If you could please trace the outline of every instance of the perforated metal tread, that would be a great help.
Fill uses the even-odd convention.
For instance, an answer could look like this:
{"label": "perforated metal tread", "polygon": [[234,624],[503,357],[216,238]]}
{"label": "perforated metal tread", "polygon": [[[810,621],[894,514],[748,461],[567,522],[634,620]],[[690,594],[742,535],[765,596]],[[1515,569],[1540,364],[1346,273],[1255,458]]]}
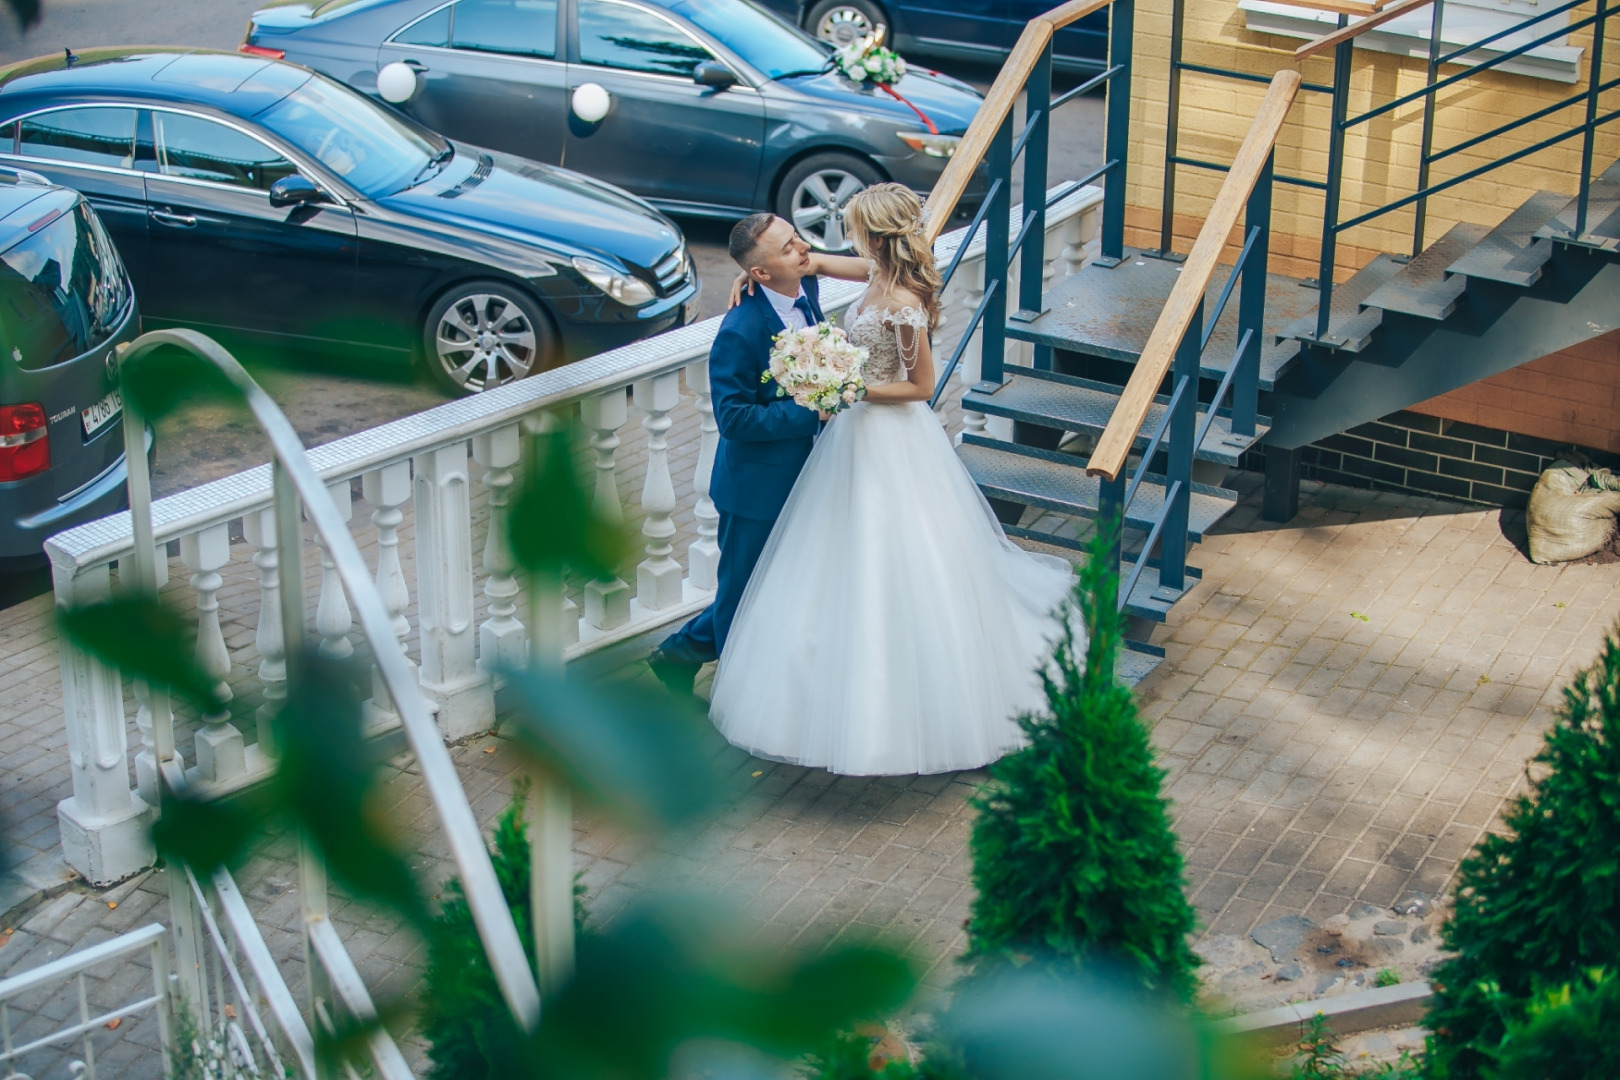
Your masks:
{"label": "perforated metal tread", "polygon": [[1568,202],[1568,196],[1558,192],[1540,191],[1533,195],[1476,245],[1447,267],[1449,273],[1525,287],[1531,286],[1540,278],[1543,267],[1552,254],[1552,244],[1544,239],[1537,239],[1537,231],[1547,224]]}
{"label": "perforated metal tread", "polygon": [[[1380,254],[1350,278],[1332,289],[1330,323],[1325,337],[1318,339],[1316,335],[1317,314],[1314,305],[1311,312],[1283,330],[1285,336],[1311,342],[1340,351],[1359,353],[1369,345],[1382,320],[1382,309],[1365,309],[1365,299],[1397,274],[1404,266],[1388,255]],[[1318,294],[1311,290],[1312,298]]]}
{"label": "perforated metal tread", "polygon": [[[1112,270],[1090,264],[1054,285],[1043,300],[1048,309],[1031,322],[1008,320],[1007,333],[1012,338],[1133,364],[1138,358],[1172,288],[1182,264],[1143,256],[1139,249],[1126,248],[1126,259]],[[1271,274],[1267,276],[1266,329],[1261,347],[1259,386],[1266,391],[1295,362],[1299,349],[1297,342],[1277,339],[1280,329],[1314,308],[1316,293],[1300,288],[1297,279]],[[1238,298],[1235,290],[1203,356],[1202,375],[1217,380],[1223,376],[1236,348]],[[1222,265],[1215,270],[1206,299],[1206,313],[1212,311],[1231,268]]]}
{"label": "perforated metal tread", "polygon": [[1565,207],[1534,234],[1539,238],[1552,239],[1608,251],[1620,251],[1620,160],[1593,179],[1589,193],[1585,235],[1577,237],[1575,231],[1579,197],[1568,198]]}
{"label": "perforated metal tread", "polygon": [[[1110,384],[1057,373],[1021,368],[1008,368],[1008,379],[994,392],[969,391],[963,398],[963,408],[1040,426],[1069,431],[1101,432],[1108,424],[1122,388]],[[1200,459],[1235,467],[1242,453],[1269,432],[1269,418],[1258,417],[1254,435],[1240,436],[1231,433],[1231,409],[1221,408],[1195,455]],[[1157,396],[1135,441],[1136,450],[1145,449],[1168,404],[1168,395]],[[1208,409],[1204,407],[1198,414],[1200,425]]]}
{"label": "perforated metal tread", "polygon": [[[1125,606],[1125,613],[1163,622],[1173,604],[1202,576],[1194,567],[1187,567],[1187,586],[1173,595],[1159,594],[1159,570],[1151,561],[1143,570]],[[1083,562],[1083,547],[1065,537],[1024,528],[1008,527],[1004,532],[1023,547],[1064,558],[1075,564]],[[1136,554],[1131,552],[1125,556],[1126,566],[1122,571],[1121,587],[1134,565]]]}
{"label": "perforated metal tread", "polygon": [[[1085,475],[1084,462],[1070,455],[1031,448],[974,435],[965,435],[957,453],[985,495],[1061,513],[1094,519],[1099,507],[1099,479]],[[1196,541],[1234,506],[1239,496],[1235,491],[1193,483],[1191,494],[1188,533]],[[1128,526],[1149,530],[1163,505],[1166,486],[1163,476],[1147,475],[1125,515]]]}
{"label": "perforated metal tread", "polygon": [[1442,322],[1451,315],[1466,288],[1466,278],[1447,275],[1450,264],[1485,238],[1491,232],[1486,226],[1460,222],[1405,265],[1390,279],[1371,293],[1362,303],[1367,306]]}

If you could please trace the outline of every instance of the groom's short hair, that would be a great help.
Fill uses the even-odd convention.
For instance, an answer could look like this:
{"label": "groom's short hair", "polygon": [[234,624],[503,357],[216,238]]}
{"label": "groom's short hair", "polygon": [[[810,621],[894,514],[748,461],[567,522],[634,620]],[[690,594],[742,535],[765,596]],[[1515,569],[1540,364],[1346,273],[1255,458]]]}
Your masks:
{"label": "groom's short hair", "polygon": [[760,212],[745,217],[734,226],[729,236],[728,251],[731,258],[743,269],[748,269],[752,266],[751,257],[758,246],[761,235],[767,230],[776,219],[774,213]]}

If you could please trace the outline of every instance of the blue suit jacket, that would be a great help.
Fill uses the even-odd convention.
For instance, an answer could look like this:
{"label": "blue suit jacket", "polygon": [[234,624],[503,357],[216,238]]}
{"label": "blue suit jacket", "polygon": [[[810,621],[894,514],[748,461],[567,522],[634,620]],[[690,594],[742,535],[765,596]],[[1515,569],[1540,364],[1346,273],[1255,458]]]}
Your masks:
{"label": "blue suit jacket", "polygon": [[[743,518],[770,522],[778,516],[810,451],[820,422],[817,414],[793,402],[790,397],[776,397],[777,384],[760,380],[766,370],[773,337],[785,328],[760,286],[726,314],[710,351],[710,374],[713,406],[720,437],[711,479],[711,498],[719,510]],[[808,276],[801,283],[813,309],[820,316],[818,280]]]}

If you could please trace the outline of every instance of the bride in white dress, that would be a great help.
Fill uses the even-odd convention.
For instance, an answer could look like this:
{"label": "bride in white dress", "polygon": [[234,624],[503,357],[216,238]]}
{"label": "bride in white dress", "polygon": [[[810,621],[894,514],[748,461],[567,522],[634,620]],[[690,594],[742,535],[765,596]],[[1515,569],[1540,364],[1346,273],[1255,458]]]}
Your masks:
{"label": "bride in white dress", "polygon": [[845,217],[858,252],[871,262],[869,290],[843,322],[852,339],[869,350],[866,399],[832,418],[818,438],[750,580],[719,663],[711,699],[711,717],[728,741],[758,756],[853,775],[932,773],[980,767],[1023,745],[1014,717],[1044,704],[1038,671],[1059,628],[1054,613],[1073,585],[1072,568],[1061,559],[1025,551],[1010,542],[927,404],[936,375],[928,336],[938,321],[939,274],[923,234],[918,196],[899,184],[878,184],[854,197]]}

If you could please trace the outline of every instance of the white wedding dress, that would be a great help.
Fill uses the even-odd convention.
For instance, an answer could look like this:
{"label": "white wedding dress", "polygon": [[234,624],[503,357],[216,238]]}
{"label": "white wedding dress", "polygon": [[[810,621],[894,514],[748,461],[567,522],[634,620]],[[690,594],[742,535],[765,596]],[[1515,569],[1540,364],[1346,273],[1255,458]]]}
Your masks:
{"label": "white wedding dress", "polygon": [[[1054,613],[1074,583],[1070,564],[1011,544],[928,405],[860,402],[834,417],[819,435],[746,589],[720,660],[711,698],[711,717],[728,741],[758,756],[853,775],[903,775],[977,768],[1018,748],[1025,741],[1013,717],[1044,705],[1038,672],[1060,627]],[[912,307],[894,311],[854,309],[844,322],[852,339],[871,353],[865,371],[868,386],[906,379],[907,370],[895,332],[896,323],[926,329],[926,314]]]}

